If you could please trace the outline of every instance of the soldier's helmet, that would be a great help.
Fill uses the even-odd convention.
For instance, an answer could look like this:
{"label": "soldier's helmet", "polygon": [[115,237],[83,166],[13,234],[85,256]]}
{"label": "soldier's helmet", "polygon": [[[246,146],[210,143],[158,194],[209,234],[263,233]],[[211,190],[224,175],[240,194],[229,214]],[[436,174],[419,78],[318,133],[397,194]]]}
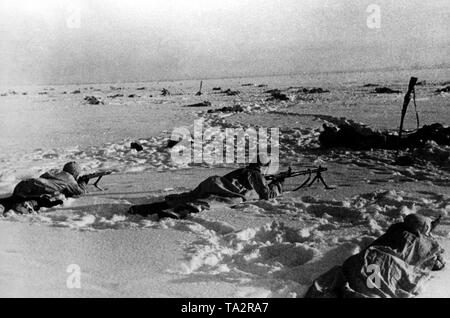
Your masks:
{"label": "soldier's helmet", "polygon": [[63,170],[64,171],[71,174],[75,179],[76,181],[81,173],[81,168],[79,164],[75,162],[69,162],[64,165]]}

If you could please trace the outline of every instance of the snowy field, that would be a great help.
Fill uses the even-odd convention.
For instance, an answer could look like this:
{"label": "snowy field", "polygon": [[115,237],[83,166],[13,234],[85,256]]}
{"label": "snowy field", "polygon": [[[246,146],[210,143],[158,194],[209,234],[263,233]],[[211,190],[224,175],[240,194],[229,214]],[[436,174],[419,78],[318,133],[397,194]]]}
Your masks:
{"label": "snowy field", "polygon": [[[376,84],[405,92],[411,75],[426,82],[416,88],[418,109],[422,125],[437,122],[448,125],[450,121],[450,93],[434,93],[450,80],[450,69],[323,74],[213,80],[203,81],[203,96],[195,97],[200,81],[98,84],[62,86],[0,88],[0,196],[6,196],[21,179],[38,175],[52,168],[60,168],[67,161],[77,160],[87,172],[110,168],[119,171],[102,179],[103,193],[92,188],[88,195],[79,199],[68,199],[62,207],[45,210],[35,215],[6,214],[0,218],[0,296],[69,297],[301,297],[316,277],[362,249],[383,233],[389,226],[411,212],[434,217],[442,214],[443,220],[435,233],[448,254],[450,250],[450,148],[431,145],[421,154],[428,160],[426,165],[403,167],[393,165],[395,152],[389,151],[320,150],[318,139],[323,123],[336,123],[344,117],[381,129],[398,130],[403,94],[376,94],[365,84]],[[319,185],[272,200],[231,205],[218,204],[208,211],[193,215],[184,220],[158,220],[125,214],[131,205],[156,201],[169,194],[191,189],[208,176],[226,174],[238,165],[179,165],[171,160],[166,144],[174,128],[185,126],[191,129],[195,119],[204,118],[205,127],[234,128],[263,127],[280,129],[280,170],[291,165],[295,170],[319,164],[328,167],[326,181],[338,187],[328,192]],[[430,279],[421,297],[450,297],[450,274],[446,269]],[[68,266],[76,264],[81,272],[81,288],[67,288]],[[268,101],[270,89],[279,89],[289,97],[288,101]],[[212,112],[206,110],[241,105],[244,111],[238,113]],[[298,93],[299,87],[319,87],[330,92],[316,94]],[[214,86],[239,91],[238,95],[230,96],[213,91]],[[105,104],[89,105],[84,101],[85,95],[101,98]],[[415,129],[415,115],[411,108],[406,119],[408,129]],[[190,108],[184,106],[208,100],[213,104],[208,108]],[[141,153],[129,148],[132,141],[139,141],[144,149]],[[289,179],[285,188],[292,189],[302,181]],[[163,87],[171,92],[171,96],[160,96]]]}

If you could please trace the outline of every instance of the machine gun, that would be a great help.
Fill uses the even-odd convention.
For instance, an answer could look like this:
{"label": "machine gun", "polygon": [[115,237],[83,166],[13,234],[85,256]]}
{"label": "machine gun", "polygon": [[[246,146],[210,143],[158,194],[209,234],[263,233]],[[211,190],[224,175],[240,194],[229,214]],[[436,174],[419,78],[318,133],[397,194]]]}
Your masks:
{"label": "machine gun", "polygon": [[[328,171],[328,169],[320,166],[317,168],[304,170],[302,171],[292,171],[291,167],[286,171],[278,174],[265,176],[266,180],[274,182],[279,181],[283,181],[287,178],[290,178],[304,175],[308,176],[306,180],[299,186],[292,191],[297,191],[305,187],[309,187],[313,185],[316,181],[320,182],[324,185],[326,190],[335,189],[327,185],[322,176],[322,172]],[[314,178],[311,177],[314,175]]]}
{"label": "machine gun", "polygon": [[88,184],[91,179],[96,179],[96,180],[93,184],[93,186],[101,191],[103,191],[103,189],[98,186],[98,184],[105,175],[109,175],[117,171],[113,170],[104,170],[106,171],[101,171],[89,174],[84,175],[80,177],[79,176],[79,181],[84,182],[87,184]]}

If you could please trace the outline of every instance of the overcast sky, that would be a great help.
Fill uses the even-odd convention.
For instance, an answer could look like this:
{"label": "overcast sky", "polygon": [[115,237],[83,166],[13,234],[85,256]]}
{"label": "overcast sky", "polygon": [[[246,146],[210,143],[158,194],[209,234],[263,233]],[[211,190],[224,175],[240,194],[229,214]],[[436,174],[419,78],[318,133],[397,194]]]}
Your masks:
{"label": "overcast sky", "polygon": [[[262,75],[383,68],[388,67],[420,67],[441,64],[450,65],[450,1],[445,0],[195,0],[0,0],[0,84],[29,84],[110,82]],[[369,28],[366,21],[370,14],[366,10],[371,3],[380,6],[380,28]]]}

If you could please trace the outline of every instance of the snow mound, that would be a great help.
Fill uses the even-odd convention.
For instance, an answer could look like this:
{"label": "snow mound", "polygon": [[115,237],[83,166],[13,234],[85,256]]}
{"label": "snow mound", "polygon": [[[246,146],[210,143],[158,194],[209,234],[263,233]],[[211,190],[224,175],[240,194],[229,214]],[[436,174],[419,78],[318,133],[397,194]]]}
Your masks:
{"label": "snow mound", "polygon": [[[294,229],[286,226],[282,223],[273,222],[260,227],[243,229],[223,235],[210,229],[198,227],[196,229],[201,238],[187,249],[187,260],[175,272],[185,275],[212,275],[217,278],[244,284],[250,280],[261,280],[272,286],[270,293],[264,292],[266,296],[286,295],[295,296],[304,291],[305,287],[297,282],[282,279],[278,277],[292,268],[308,263],[321,253],[317,250],[303,243],[304,237]],[[254,290],[250,291],[244,288],[237,295],[253,295],[263,292]]]}

